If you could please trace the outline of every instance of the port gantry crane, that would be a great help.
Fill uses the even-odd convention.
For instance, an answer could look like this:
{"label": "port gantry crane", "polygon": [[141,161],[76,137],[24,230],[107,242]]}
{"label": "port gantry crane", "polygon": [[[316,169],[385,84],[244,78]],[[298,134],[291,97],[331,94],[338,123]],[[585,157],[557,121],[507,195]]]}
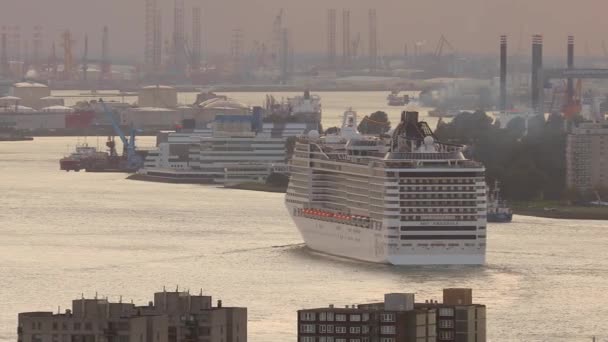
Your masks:
{"label": "port gantry crane", "polygon": [[[126,156],[126,170],[138,170],[143,164],[143,160],[141,156],[136,153],[135,141],[136,135],[136,129],[132,126],[130,137],[127,138],[118,124],[115,119],[113,113],[104,102],[103,99],[98,99],[102,106],[107,119],[111,124],[116,135],[119,136],[123,144],[123,156]],[[113,136],[106,144],[110,149],[110,153],[112,156],[116,156],[116,151]]]}

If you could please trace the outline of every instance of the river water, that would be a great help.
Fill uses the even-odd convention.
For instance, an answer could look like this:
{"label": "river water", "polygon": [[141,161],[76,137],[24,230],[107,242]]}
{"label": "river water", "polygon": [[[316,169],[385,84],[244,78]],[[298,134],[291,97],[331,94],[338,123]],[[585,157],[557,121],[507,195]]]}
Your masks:
{"label": "river water", "polygon": [[[354,304],[380,300],[385,292],[416,292],[418,300],[441,299],[442,287],[470,287],[474,289],[474,300],[488,306],[488,335],[490,341],[591,341],[591,335],[599,336],[598,341],[608,341],[608,252],[608,223],[599,221],[556,220],[515,215],[513,224],[489,224],[487,262],[485,266],[454,266],[398,267],[365,263],[325,256],[307,250],[283,206],[283,194],[230,190],[209,186],[150,183],[126,180],[124,174],[66,173],[58,170],[58,159],[65,154],[67,145],[75,145],[77,138],[54,137],[25,142],[0,143],[0,342],[15,341],[17,312],[63,309],[82,294],[90,298],[97,293],[112,300],[122,299],[144,305],[151,299],[153,292],[180,286],[197,293],[202,289],[227,305],[248,307],[250,342],[296,341],[296,309],[322,306]],[[140,139],[140,145],[153,145],[154,138]],[[89,144],[97,144],[96,140],[89,138]]]}

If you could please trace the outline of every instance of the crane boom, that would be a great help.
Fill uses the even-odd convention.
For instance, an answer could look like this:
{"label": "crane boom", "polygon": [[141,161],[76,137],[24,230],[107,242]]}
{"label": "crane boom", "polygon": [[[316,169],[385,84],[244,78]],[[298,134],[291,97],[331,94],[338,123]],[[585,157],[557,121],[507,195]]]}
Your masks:
{"label": "crane boom", "polygon": [[123,144],[126,148],[129,144],[129,142],[118,124],[116,123],[112,112],[107,106],[104,102],[103,99],[98,100],[102,105],[106,117],[111,124],[115,133],[119,136]]}
{"label": "crane boom", "polygon": [[137,130],[134,128],[131,129],[130,137],[127,138],[117,122],[115,120],[112,114],[112,112],[104,102],[101,98],[99,101],[102,105],[105,114],[107,118],[111,123],[115,133],[119,136],[123,144],[123,154],[126,158],[127,163],[126,168],[129,170],[136,170],[140,168],[143,164],[143,158],[136,153],[135,140]]}

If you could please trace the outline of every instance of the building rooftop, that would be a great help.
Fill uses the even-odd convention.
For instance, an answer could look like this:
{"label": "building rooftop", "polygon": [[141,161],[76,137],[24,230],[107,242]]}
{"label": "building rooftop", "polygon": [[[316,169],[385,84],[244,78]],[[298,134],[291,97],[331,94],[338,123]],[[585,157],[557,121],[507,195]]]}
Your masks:
{"label": "building rooftop", "polygon": [[18,88],[28,88],[26,87],[35,88],[48,88],[48,86],[47,85],[35,82],[21,82],[13,84],[13,87]]}
{"label": "building rooftop", "polygon": [[159,85],[152,85],[148,86],[145,86],[140,89],[177,89],[171,86]]}
{"label": "building rooftop", "polygon": [[248,106],[233,99],[227,98],[215,98],[202,102],[199,106],[204,109],[223,110],[248,110],[249,108]]}

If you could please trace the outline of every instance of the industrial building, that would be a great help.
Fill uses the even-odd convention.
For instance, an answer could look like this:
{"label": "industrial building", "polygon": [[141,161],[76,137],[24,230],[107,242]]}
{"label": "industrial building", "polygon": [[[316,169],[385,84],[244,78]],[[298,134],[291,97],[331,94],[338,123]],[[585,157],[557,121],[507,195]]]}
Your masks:
{"label": "industrial building", "polygon": [[144,306],[137,306],[132,303],[114,302],[99,298],[87,299],[83,298],[72,301],[72,308],[64,313],[40,312],[26,312],[18,314],[18,342],[54,342],[63,341],[97,342],[101,341],[140,342],[144,341],[167,342],[193,341],[200,342],[247,342],[247,309],[240,307],[224,307],[219,299],[216,306],[212,306],[212,297],[201,294],[193,295],[188,292],[176,292],[162,291],[154,294],[154,301]]}
{"label": "industrial building", "polygon": [[138,95],[138,107],[150,107],[173,108],[177,107],[178,100],[177,93],[177,89],[173,87],[169,86],[157,85],[149,86],[143,87],[140,91]]}
{"label": "industrial building", "polygon": [[10,91],[10,95],[19,98],[19,104],[21,105],[38,109],[44,107],[45,105],[43,98],[49,97],[51,94],[51,90],[47,85],[39,83],[33,82],[20,82],[14,84]]}
{"label": "industrial building", "polygon": [[566,154],[566,180],[568,188],[577,190],[582,193],[594,192],[608,188],[608,121],[604,120],[600,122],[584,122],[573,128],[567,137]]}
{"label": "industrial building", "polygon": [[19,130],[27,131],[42,130],[54,130],[66,128],[66,117],[67,111],[59,111],[47,108],[43,111],[35,111],[28,107],[25,107],[16,112],[15,111],[3,112],[0,108],[0,126],[9,127]]}
{"label": "industrial building", "polygon": [[415,303],[415,295],[411,293],[394,293],[386,294],[383,302],[359,305],[353,305],[340,308],[331,305],[325,308],[298,310],[298,342],[409,342],[450,341],[481,342],[486,341],[486,306],[472,303],[472,289],[443,289],[443,303],[431,300],[421,303]]}

